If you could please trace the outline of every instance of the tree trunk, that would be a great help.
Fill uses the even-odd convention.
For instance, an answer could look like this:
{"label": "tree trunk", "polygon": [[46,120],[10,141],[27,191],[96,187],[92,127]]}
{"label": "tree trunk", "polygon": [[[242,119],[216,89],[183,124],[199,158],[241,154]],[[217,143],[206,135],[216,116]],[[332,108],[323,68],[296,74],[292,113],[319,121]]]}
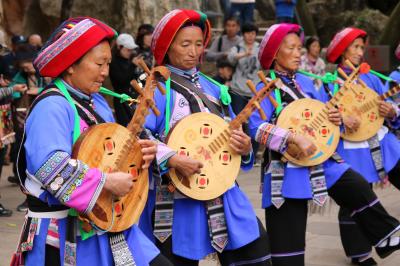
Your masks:
{"label": "tree trunk", "polygon": [[305,34],[310,36],[313,35],[313,36],[317,34],[317,32],[311,15],[308,10],[306,1],[304,0],[298,0],[297,3],[296,7],[296,11],[299,22],[299,23],[303,28],[305,32]]}
{"label": "tree trunk", "polygon": [[74,0],[62,0],[61,12],[60,17],[60,22],[61,22],[69,18],[70,17],[73,4]]}
{"label": "tree trunk", "polygon": [[394,50],[398,44],[398,43],[400,39],[400,30],[399,32],[400,24],[400,2],[399,2],[394,9],[391,14],[388,21],[387,22],[384,29],[379,41],[379,44],[386,45],[390,45],[392,51],[393,50]]}

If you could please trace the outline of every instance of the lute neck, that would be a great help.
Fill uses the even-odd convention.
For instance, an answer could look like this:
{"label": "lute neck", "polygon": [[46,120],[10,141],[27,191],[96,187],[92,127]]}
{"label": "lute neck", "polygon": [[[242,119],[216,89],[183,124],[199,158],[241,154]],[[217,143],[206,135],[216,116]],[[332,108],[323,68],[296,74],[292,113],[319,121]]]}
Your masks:
{"label": "lute neck", "polygon": [[398,83],[397,85],[381,95],[379,97],[380,100],[384,100],[397,94],[400,92],[400,86]]}

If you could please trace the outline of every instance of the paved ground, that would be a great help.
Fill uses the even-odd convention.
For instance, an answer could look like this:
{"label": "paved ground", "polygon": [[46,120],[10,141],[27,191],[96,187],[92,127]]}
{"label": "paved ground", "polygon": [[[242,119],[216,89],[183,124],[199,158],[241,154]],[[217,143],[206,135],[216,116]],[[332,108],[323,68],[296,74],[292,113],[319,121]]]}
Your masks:
{"label": "paved ground", "polygon": [[[307,232],[307,239],[306,266],[340,266],[351,265],[345,257],[341,246],[337,221],[337,206],[332,206],[331,211],[323,216],[315,215],[309,217]],[[0,218],[0,266],[9,265],[9,260],[18,240],[19,234],[22,224],[24,214],[15,211],[12,217],[8,218]],[[259,168],[255,168],[251,172],[241,175],[238,180],[241,187],[247,194],[256,210],[257,215],[264,221],[264,214],[260,206],[260,194],[258,193],[259,181]],[[11,169],[8,165],[3,171],[3,177],[0,183],[0,192],[2,196],[0,202],[6,206],[15,210],[16,206],[23,201],[23,196],[18,187],[12,185],[7,182],[6,178],[10,173]],[[377,190],[381,200],[391,214],[400,220],[400,210],[399,206],[400,200],[400,193],[390,187],[384,190]],[[376,258],[381,266],[400,266],[400,252],[387,258],[383,261]],[[215,261],[202,261],[201,266],[210,266],[217,265]]]}

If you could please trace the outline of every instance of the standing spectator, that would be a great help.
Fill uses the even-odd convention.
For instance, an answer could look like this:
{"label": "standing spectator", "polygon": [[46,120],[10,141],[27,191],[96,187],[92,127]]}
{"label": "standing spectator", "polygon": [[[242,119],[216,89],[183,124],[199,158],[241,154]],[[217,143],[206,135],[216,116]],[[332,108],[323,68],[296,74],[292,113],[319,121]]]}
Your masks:
{"label": "standing spectator", "polygon": [[231,6],[230,0],[221,0],[219,1],[222,9],[224,13],[224,20],[228,18],[230,16],[230,12]]}
{"label": "standing spectator", "polygon": [[[400,64],[396,69],[391,72],[389,76],[393,81],[394,82],[386,82],[385,85],[385,89],[388,90],[400,83]],[[391,127],[391,131],[395,134],[398,139],[400,139],[400,130],[399,128]],[[396,105],[400,107],[400,97],[397,93],[397,95],[392,96],[392,98]],[[398,60],[400,60],[400,42],[395,51],[395,55]]]}
{"label": "standing spectator", "polygon": [[230,15],[233,16],[238,16],[240,19],[240,25],[243,25],[249,23],[253,23],[254,21],[253,15],[254,17],[255,0],[230,0],[231,4]]}
{"label": "standing spectator", "polygon": [[[19,84],[12,87],[1,87],[0,90],[0,140],[1,138],[0,145],[0,178],[1,180],[1,175],[8,147],[6,144],[10,143],[10,138],[6,138],[7,135],[11,136],[10,132],[11,133],[14,131],[11,114],[11,108],[12,94],[15,92],[23,92],[27,89],[26,85],[21,85]],[[12,211],[6,208],[0,203],[0,217],[8,217],[12,215]]]}
{"label": "standing spectator", "polygon": [[[307,38],[305,44],[306,52],[301,58],[300,69],[307,71],[320,76],[323,76],[325,73],[326,64],[325,63],[320,56],[321,49],[319,40],[317,36],[312,36]],[[322,81],[318,79],[313,80],[315,86],[317,90],[321,87]]]}
{"label": "standing spectator", "polygon": [[140,77],[140,75],[144,73],[144,70],[138,66],[137,61],[140,58],[142,58],[146,64],[150,69],[152,68],[154,64],[154,60],[152,52],[150,46],[151,48],[152,33],[153,35],[154,28],[152,25],[148,24],[143,24],[139,26],[136,41],[137,39],[137,44],[138,46],[135,51],[135,56],[132,60],[132,61],[136,66],[135,71],[135,75],[136,77]]}
{"label": "standing spectator", "polygon": [[[395,70],[390,73],[389,77],[395,81],[396,83],[400,83],[400,64]],[[400,60],[400,43],[399,43],[395,51],[395,55],[398,60]],[[385,85],[389,90],[389,85],[390,85],[387,81]],[[393,98],[397,99],[400,98],[396,96]],[[400,99],[396,101],[399,103],[400,101]]]}
{"label": "standing spectator", "polygon": [[232,100],[232,107],[237,115],[244,107],[252,96],[250,89],[246,86],[246,82],[248,79],[253,81],[254,83],[258,83],[259,79],[257,73],[260,69],[260,65],[257,59],[259,48],[259,44],[256,40],[256,35],[259,29],[253,24],[245,24],[242,28],[243,40],[236,46],[232,47],[228,55],[228,59],[231,64],[235,65],[235,71],[233,75],[231,84]]}
{"label": "standing spectator", "polygon": [[[36,49],[28,44],[23,45],[18,47],[16,54],[16,66],[19,71],[14,77],[10,85],[11,86],[18,84],[26,85],[27,89],[25,93],[17,92],[13,92],[12,113],[15,135],[15,142],[12,146],[11,153],[11,159],[13,162],[13,176],[8,176],[8,181],[11,183],[19,184],[19,180],[17,172],[17,167],[16,163],[19,149],[22,140],[26,115],[28,109],[35,98],[47,85],[47,80],[38,74],[33,66],[33,60],[36,55],[37,51]],[[23,212],[27,210],[27,202],[26,200],[16,208],[18,211]]]}
{"label": "standing spectator", "polygon": [[296,7],[297,0],[275,0],[276,13],[276,17],[277,23],[285,23],[283,22],[291,23],[294,21],[295,9],[295,5]]}
{"label": "standing spectator", "polygon": [[35,47],[38,51],[42,48],[43,45],[41,36],[38,34],[31,34],[28,38],[28,42],[31,46]]}
{"label": "standing spectator", "polygon": [[18,71],[16,67],[15,66],[16,55],[16,51],[19,47],[20,46],[26,44],[26,40],[24,36],[20,35],[16,35],[11,38],[11,40],[12,44],[10,53],[7,54],[2,57],[0,61],[0,72],[6,80],[10,81]]}
{"label": "standing spectator", "polygon": [[[110,66],[110,78],[114,91],[127,94],[133,97],[137,96],[135,92],[131,89],[130,84],[131,80],[136,79],[135,74],[135,66],[132,62],[131,58],[134,50],[137,46],[132,36],[126,33],[121,33],[118,37],[116,41],[116,46],[114,49],[112,59]],[[116,117],[117,122],[122,125],[126,126],[130,120],[131,116],[131,108],[125,103],[121,103],[119,99],[113,98]]]}
{"label": "standing spectator", "polygon": [[240,23],[238,17],[230,17],[225,20],[224,25],[224,34],[215,39],[212,43],[206,54],[206,60],[211,61],[217,62],[215,61],[226,58],[231,48],[237,45],[243,38],[237,35],[240,29]]}
{"label": "standing spectator", "polygon": [[[246,84],[246,80],[251,80],[256,84],[260,81],[258,77],[257,73],[261,68],[258,58],[257,58],[259,50],[259,44],[256,40],[256,36],[258,32],[258,28],[253,24],[243,24],[242,30],[243,40],[236,46],[232,47],[228,55],[228,59],[231,64],[235,65],[235,71],[232,78],[231,85],[231,95],[232,101],[231,106],[236,115],[241,111],[252,97],[252,93]],[[258,143],[252,140],[253,153],[256,155],[259,147]],[[255,159],[255,164],[258,164]]]}

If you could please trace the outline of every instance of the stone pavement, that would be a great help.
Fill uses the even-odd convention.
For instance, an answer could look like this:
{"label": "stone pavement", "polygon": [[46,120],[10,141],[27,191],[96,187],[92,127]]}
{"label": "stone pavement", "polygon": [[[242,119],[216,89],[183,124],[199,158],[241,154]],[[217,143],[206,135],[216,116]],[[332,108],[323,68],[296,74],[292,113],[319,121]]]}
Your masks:
{"label": "stone pavement", "polygon": [[[339,234],[337,219],[337,207],[333,202],[330,212],[323,216],[319,215],[313,215],[309,217],[307,232],[307,239],[306,262],[306,266],[343,266],[350,265],[349,260],[345,258],[341,245]],[[0,266],[4,266],[9,265],[9,260],[18,240],[24,214],[18,213],[15,209],[17,205],[21,203],[24,198],[18,187],[7,182],[7,177],[11,172],[11,166],[6,166],[3,170],[2,178],[0,181],[0,192],[2,196],[0,202],[5,206],[14,210],[13,216],[9,218],[0,218]],[[259,181],[259,174],[260,168],[256,167],[251,171],[247,173],[241,173],[238,182],[241,187],[246,193],[250,199],[259,217],[264,221],[264,213],[260,206]],[[400,193],[396,191],[392,186],[384,190],[380,189],[376,190],[383,204],[392,215],[400,220]],[[383,260],[379,260],[376,254],[374,256],[381,266],[400,266],[400,251]],[[216,261],[202,261],[200,266],[212,266],[217,265]]]}

